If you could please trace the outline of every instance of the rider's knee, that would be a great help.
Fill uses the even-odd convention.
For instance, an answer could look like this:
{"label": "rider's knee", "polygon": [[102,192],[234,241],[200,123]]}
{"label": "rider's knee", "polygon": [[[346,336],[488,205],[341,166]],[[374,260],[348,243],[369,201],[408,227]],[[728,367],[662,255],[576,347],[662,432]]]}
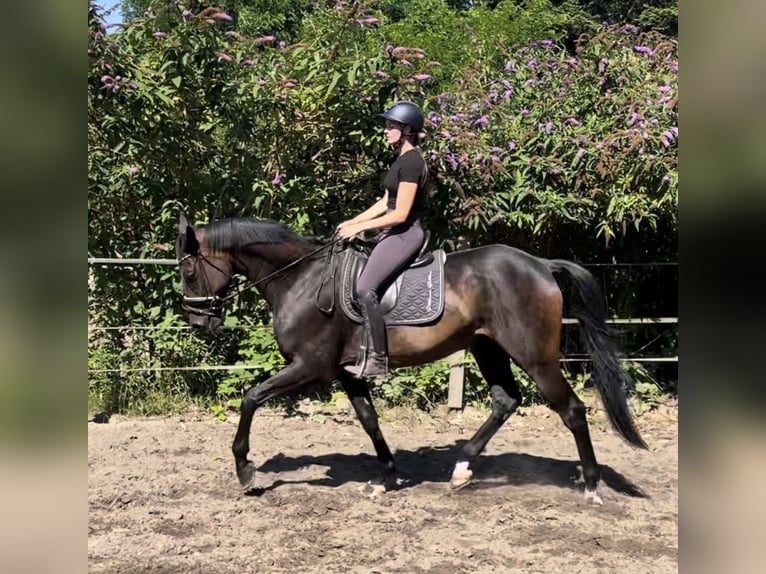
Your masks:
{"label": "rider's knee", "polygon": [[368,304],[373,304],[378,302],[377,293],[375,289],[364,289],[358,289],[356,294],[359,302],[365,305]]}

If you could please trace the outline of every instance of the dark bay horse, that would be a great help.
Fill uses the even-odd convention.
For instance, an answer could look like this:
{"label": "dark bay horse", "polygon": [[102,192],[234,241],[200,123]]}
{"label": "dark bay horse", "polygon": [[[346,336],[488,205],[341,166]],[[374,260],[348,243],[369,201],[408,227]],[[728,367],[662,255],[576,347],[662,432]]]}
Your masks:
{"label": "dark bay horse", "polygon": [[[615,346],[607,330],[605,302],[592,274],[571,261],[540,259],[514,247],[491,245],[449,253],[443,263],[444,282],[443,313],[432,325],[388,326],[389,366],[393,368],[430,363],[462,349],[470,350],[490,388],[493,411],[459,453],[451,480],[452,488],[460,488],[471,482],[470,464],[519,405],[522,397],[511,370],[511,359],[535,381],[544,397],[573,435],[582,467],[586,498],[601,503],[597,488],[600,477],[586,419],[586,408],[563,376],[559,365],[563,294],[553,274],[567,276],[580,304],[574,309],[593,365],[593,378],[613,429],[632,446],[647,448],[635,425],[626,396],[632,383],[620,367]],[[363,336],[363,327],[339,311],[329,314],[318,309],[316,298],[327,264],[323,247],[294,233],[277,222],[244,218],[228,219],[193,228],[182,213],[176,248],[182,275],[184,302],[192,326],[212,331],[220,325],[225,302],[236,294],[232,291],[235,274],[244,276],[263,294],[272,311],[274,335],[287,364],[280,372],[246,392],[241,407],[241,416],[232,447],[238,479],[246,491],[256,488],[254,464],[248,458],[250,429],[255,410],[274,397],[295,393],[312,384],[340,381],[374,447],[382,469],[381,476],[371,482],[381,490],[398,486],[393,456],[381,432],[366,381],[354,378],[341,367],[356,361]]]}

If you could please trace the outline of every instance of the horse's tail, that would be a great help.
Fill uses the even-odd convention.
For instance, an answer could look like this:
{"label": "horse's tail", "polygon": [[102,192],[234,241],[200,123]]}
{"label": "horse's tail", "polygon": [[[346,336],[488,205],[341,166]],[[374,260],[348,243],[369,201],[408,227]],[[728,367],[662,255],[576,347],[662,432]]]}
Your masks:
{"label": "horse's tail", "polygon": [[563,271],[567,273],[579,297],[581,305],[573,305],[572,314],[578,319],[584,343],[593,364],[593,381],[600,395],[610,421],[615,431],[629,443],[637,447],[648,449],[635,425],[628,401],[627,391],[632,385],[627,373],[620,368],[616,346],[612,339],[606,323],[607,313],[606,306],[599,286],[592,274],[582,267],[570,261],[562,260],[546,260],[547,267],[554,273]]}

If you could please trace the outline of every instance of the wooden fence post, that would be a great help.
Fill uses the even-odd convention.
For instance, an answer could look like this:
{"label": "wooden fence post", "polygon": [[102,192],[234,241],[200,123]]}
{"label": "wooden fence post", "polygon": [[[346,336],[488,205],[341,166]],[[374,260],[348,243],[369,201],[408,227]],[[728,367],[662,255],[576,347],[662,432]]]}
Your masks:
{"label": "wooden fence post", "polygon": [[449,409],[456,409],[460,410],[463,408],[464,390],[464,369],[466,354],[465,350],[461,350],[449,356],[449,362],[450,366],[449,379],[448,404]]}

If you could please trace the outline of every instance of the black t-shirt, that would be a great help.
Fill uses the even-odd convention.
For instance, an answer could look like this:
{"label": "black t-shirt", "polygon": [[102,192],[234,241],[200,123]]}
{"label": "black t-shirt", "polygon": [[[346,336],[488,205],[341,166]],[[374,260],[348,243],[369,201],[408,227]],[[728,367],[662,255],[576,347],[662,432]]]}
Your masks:
{"label": "black t-shirt", "polygon": [[389,211],[396,209],[399,182],[409,182],[418,184],[414,200],[407,221],[411,222],[417,220],[423,207],[425,192],[424,188],[426,164],[418,149],[412,149],[397,157],[384,178],[384,185],[388,193],[387,207]]}

